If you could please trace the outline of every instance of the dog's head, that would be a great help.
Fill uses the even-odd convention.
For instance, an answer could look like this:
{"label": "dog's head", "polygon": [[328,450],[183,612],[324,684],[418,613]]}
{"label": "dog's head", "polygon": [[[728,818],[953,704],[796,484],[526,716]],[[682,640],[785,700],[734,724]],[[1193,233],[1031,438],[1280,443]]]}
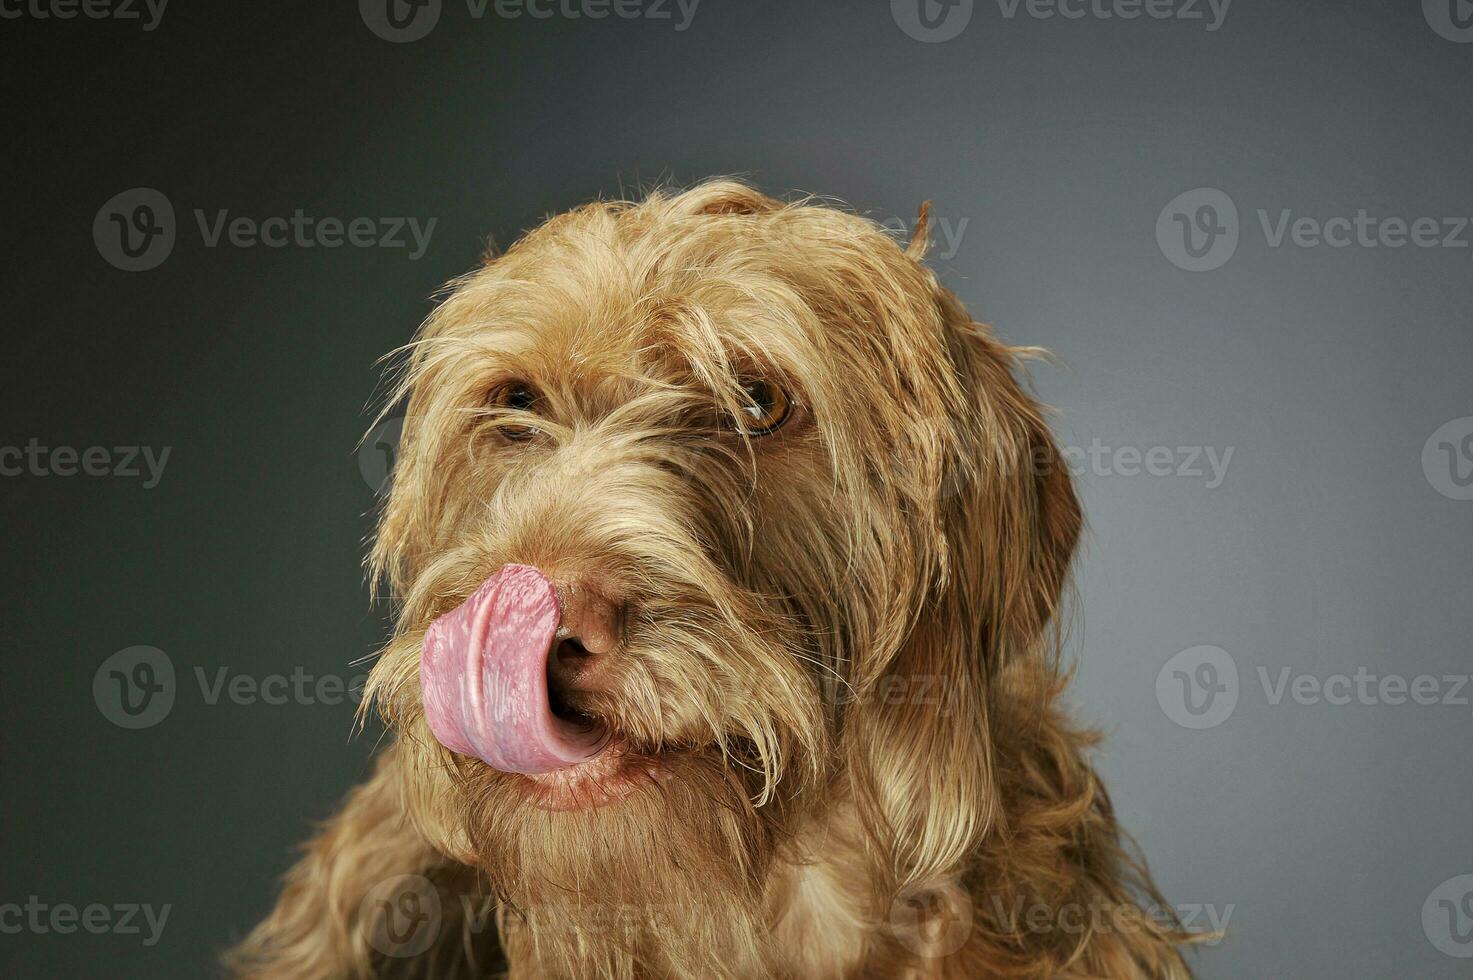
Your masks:
{"label": "dog's head", "polygon": [[[784,204],[731,181],[629,203],[595,204],[552,219],[454,285],[406,354],[404,430],[372,560],[402,604],[396,637],[374,670],[369,688],[411,761],[404,795],[415,824],[444,851],[487,868],[495,885],[520,909],[596,895],[611,909],[639,903],[757,909],[771,857],[804,823],[840,801],[860,815],[894,886],[955,870],[994,818],[988,705],[1011,664],[1038,655],[1080,527],[1077,504],[1039,408],[1015,378],[1016,355],[973,321],[919,260],[868,219],[811,202]],[[464,627],[437,673],[421,685],[427,633],[437,620]],[[464,652],[507,618],[523,622],[507,653]],[[577,765],[506,763],[525,744]],[[477,730],[446,738],[444,718],[469,707],[496,717],[451,721]],[[487,748],[508,717],[533,728]]]}

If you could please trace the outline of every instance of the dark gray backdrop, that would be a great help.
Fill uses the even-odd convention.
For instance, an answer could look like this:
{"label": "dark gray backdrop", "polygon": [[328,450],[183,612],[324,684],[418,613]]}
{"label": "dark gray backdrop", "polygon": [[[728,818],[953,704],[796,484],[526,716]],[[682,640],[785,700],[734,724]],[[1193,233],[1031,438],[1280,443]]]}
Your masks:
{"label": "dark gray backdrop", "polygon": [[[366,769],[373,736],[349,740],[353,701],[336,693],[385,633],[358,566],[383,450],[354,454],[380,355],[409,338],[438,284],[473,264],[487,234],[504,243],[546,213],[661,179],[744,173],[768,191],[819,191],[902,227],[929,197],[940,223],[934,261],[952,287],[1008,341],[1050,347],[1063,361],[1036,374],[1076,464],[1093,531],[1080,565],[1079,711],[1110,733],[1099,762],[1167,897],[1202,925],[1226,919],[1230,938],[1198,959],[1204,978],[1466,977],[1473,948],[1469,693],[1473,503],[1473,340],[1471,28],[1467,0],[1190,3],[930,3],[923,24],[915,0],[835,3],[623,0],[615,7],[565,0],[549,19],[448,0],[424,9],[406,41],[384,25],[382,1],[324,4],[98,6],[105,19],[6,0],[0,25],[6,113],[3,242],[5,562],[0,563],[0,973],[8,977],[196,977],[265,910],[293,846]],[[400,217],[436,222],[422,255],[410,247],[210,244],[195,218],[293,216],[369,221],[375,242]],[[174,699],[118,701],[117,676],[166,688]],[[118,220],[147,248],[137,260],[121,253]],[[128,905],[169,911],[161,932]]]}

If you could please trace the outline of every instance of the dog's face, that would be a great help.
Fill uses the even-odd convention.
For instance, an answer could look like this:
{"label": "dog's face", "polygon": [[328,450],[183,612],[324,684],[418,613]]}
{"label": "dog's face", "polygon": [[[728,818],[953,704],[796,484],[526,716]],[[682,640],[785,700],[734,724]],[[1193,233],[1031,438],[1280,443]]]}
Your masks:
{"label": "dog's face", "polygon": [[[409,399],[398,462],[373,557],[402,601],[397,635],[374,670],[370,689],[412,761],[404,795],[414,822],[442,850],[479,866],[529,922],[545,908],[660,906],[687,920],[702,907],[759,920],[765,872],[785,841],[837,799],[863,809],[907,873],[944,857],[946,831],[927,808],[964,806],[986,818],[989,775],[985,714],[991,676],[1033,644],[1053,607],[1078,527],[1078,512],[1036,407],[1011,377],[1012,356],[966,316],[930,273],[871,222],[827,207],[783,205],[734,183],[715,183],[634,205],[593,206],[552,220],[454,287],[411,348],[402,391]],[[426,632],[507,566],[527,566],[556,594],[562,623],[547,662],[547,712],[561,729],[581,726],[603,736],[593,760],[550,772],[506,772],[441,744],[425,715],[420,670]]]}

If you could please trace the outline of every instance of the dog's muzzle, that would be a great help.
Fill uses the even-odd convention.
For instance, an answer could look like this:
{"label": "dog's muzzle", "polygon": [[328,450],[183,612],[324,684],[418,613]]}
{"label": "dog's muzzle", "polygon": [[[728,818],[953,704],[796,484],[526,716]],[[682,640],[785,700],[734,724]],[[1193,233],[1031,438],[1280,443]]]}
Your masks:
{"label": "dog's muzzle", "polygon": [[425,717],[435,737],[450,750],[479,758],[497,770],[531,775],[548,772],[593,759],[609,743],[609,729],[593,720],[571,720],[555,714],[548,686],[548,662],[563,614],[554,582],[536,568],[514,564],[503,567],[457,608],[432,622],[422,648],[420,678]]}

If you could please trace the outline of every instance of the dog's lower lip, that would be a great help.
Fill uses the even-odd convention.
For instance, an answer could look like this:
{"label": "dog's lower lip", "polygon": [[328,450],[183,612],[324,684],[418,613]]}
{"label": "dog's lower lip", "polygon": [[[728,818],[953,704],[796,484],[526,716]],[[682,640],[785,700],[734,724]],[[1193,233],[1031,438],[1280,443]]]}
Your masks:
{"label": "dog's lower lip", "polygon": [[530,803],[541,810],[564,811],[596,808],[618,802],[640,789],[670,779],[670,770],[659,759],[634,751],[627,740],[612,736],[602,750],[590,759],[543,773],[520,776],[531,785]]}

